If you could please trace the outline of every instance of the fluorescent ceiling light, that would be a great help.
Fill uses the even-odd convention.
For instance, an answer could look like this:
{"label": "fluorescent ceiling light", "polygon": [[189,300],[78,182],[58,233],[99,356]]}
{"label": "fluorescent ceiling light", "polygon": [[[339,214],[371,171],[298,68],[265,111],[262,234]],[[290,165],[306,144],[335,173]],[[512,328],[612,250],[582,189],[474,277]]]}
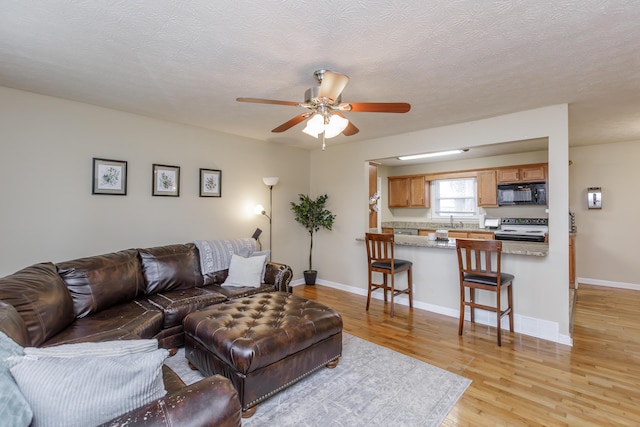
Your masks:
{"label": "fluorescent ceiling light", "polygon": [[436,152],[420,154],[405,156],[399,156],[398,159],[401,160],[411,160],[425,158],[441,156],[456,154],[461,153],[464,151],[468,151],[469,150],[456,149],[458,150],[453,150],[438,152]]}

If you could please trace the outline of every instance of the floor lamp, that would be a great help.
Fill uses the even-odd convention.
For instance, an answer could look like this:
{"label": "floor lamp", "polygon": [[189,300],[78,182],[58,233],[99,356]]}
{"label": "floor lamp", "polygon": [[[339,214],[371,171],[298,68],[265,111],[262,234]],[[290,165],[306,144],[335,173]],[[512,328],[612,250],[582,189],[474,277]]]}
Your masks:
{"label": "floor lamp", "polygon": [[[273,251],[272,246],[272,192],[273,188],[279,181],[279,177],[264,177],[263,180],[264,184],[268,186],[270,191],[270,196],[269,213],[267,214],[263,206],[261,205],[256,206],[255,213],[263,215],[267,217],[269,221],[269,248],[271,252]],[[271,255],[269,258],[271,259]]]}

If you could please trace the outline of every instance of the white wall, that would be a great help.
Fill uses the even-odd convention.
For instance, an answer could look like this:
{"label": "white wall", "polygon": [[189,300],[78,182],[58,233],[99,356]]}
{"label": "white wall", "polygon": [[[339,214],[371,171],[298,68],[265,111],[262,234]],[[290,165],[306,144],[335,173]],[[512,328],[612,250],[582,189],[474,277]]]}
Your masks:
{"label": "white wall", "polygon": [[[250,237],[257,226],[263,230],[262,243],[267,249],[269,241],[269,226],[266,218],[252,214],[255,204],[269,205],[269,190],[262,182],[262,176],[280,176],[280,183],[273,189],[273,260],[288,263],[301,278],[306,262],[306,254],[298,248],[307,236],[305,230],[294,222],[289,206],[299,193],[307,193],[309,185],[309,153],[305,151],[64,100],[0,87],[0,124],[1,134],[0,178],[0,277],[37,262],[50,261],[55,262],[129,248],[188,242],[197,239]],[[128,161],[128,194],[124,196],[91,195],[93,156]],[[151,197],[151,175],[153,163],[181,166],[180,197]],[[222,198],[199,198],[199,168],[222,169]]]}
{"label": "white wall", "polygon": [[[317,248],[314,253],[314,264],[319,271],[319,276],[324,282],[365,290],[367,281],[366,258],[364,244],[355,240],[362,236],[367,227],[367,160],[423,151],[437,151],[464,145],[470,147],[488,144],[545,137],[549,137],[549,179],[554,189],[549,195],[549,211],[551,240],[549,254],[544,260],[536,260],[536,273],[517,278],[515,313],[557,325],[559,334],[569,336],[568,269],[568,114],[566,105],[558,105],[494,118],[357,143],[330,146],[324,151],[312,152],[311,194],[329,194],[330,208],[337,214],[334,232],[322,231],[318,233]],[[436,294],[442,286],[457,287],[459,283],[437,283],[426,281],[415,285],[422,288],[421,295]],[[457,297],[440,303],[454,310],[458,307]]]}
{"label": "white wall", "polygon": [[[576,239],[576,259],[578,282],[636,289],[640,290],[640,263],[638,263],[638,249],[634,238],[638,236],[637,224],[640,207],[640,193],[636,187],[639,181],[635,175],[640,157],[640,141],[575,147],[570,149],[570,158],[573,164],[569,167],[570,175],[570,208],[575,212],[578,231]],[[587,209],[586,196],[588,187],[601,187],[603,196],[602,210]]]}

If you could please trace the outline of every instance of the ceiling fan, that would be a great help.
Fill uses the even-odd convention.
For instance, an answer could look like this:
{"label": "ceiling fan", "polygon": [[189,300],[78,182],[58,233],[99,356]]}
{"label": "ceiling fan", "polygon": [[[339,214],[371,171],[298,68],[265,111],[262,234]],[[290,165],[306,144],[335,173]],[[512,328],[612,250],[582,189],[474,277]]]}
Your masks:
{"label": "ceiling fan", "polygon": [[342,112],[371,112],[394,113],[407,113],[411,107],[409,103],[380,103],[358,102],[342,103],[341,98],[342,92],[349,80],[349,76],[328,70],[321,69],[314,72],[314,77],[319,85],[306,89],[304,102],[300,103],[296,102],[254,98],[238,97],[236,101],[243,102],[282,105],[300,107],[308,110],[275,128],[271,131],[276,133],[283,132],[308,119],[304,132],[316,138],[321,134],[323,139],[323,151],[325,147],[325,138],[333,138],[341,133],[347,136],[357,134],[360,130],[344,116]]}

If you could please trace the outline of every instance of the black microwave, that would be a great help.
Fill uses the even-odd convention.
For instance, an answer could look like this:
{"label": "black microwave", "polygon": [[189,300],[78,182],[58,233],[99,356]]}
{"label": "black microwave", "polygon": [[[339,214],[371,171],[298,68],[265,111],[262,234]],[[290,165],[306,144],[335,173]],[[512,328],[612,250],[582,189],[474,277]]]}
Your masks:
{"label": "black microwave", "polygon": [[504,184],[498,185],[498,206],[521,205],[547,205],[547,196],[546,183],[542,182],[536,183]]}

